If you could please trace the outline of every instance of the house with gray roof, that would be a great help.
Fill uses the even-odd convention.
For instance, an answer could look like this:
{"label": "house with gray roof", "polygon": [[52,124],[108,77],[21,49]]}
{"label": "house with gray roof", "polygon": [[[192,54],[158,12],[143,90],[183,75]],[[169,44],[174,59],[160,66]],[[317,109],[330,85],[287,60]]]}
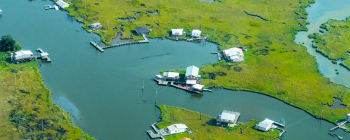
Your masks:
{"label": "house with gray roof", "polygon": [[234,127],[240,116],[240,113],[226,110],[223,110],[223,112],[219,114],[219,115],[216,120],[217,121],[217,125],[219,126],[226,127],[224,126],[230,127]]}
{"label": "house with gray roof", "polygon": [[144,27],[136,27],[135,30],[136,31],[138,35],[143,35],[143,34],[147,35],[150,34],[151,30],[152,29],[148,29],[145,25]]}

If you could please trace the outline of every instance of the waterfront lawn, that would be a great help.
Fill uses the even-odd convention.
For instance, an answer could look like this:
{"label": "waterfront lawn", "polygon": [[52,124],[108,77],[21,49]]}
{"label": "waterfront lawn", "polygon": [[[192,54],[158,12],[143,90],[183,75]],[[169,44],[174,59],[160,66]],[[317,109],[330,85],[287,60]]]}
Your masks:
{"label": "waterfront lawn", "polygon": [[225,140],[225,139],[229,140],[230,139],[241,140],[262,139],[267,140],[278,139],[279,131],[275,130],[268,133],[258,131],[252,128],[259,123],[257,120],[253,120],[245,124],[241,124],[232,128],[225,128],[216,126],[216,122],[215,118],[209,116],[204,114],[201,115],[201,121],[200,118],[200,113],[186,109],[177,107],[162,105],[157,105],[161,110],[162,114],[161,115],[162,121],[156,125],[161,129],[165,128],[170,125],[175,124],[181,123],[187,126],[189,131],[192,131],[192,134],[188,134],[187,132],[168,136],[164,136],[168,140],[178,140],[184,137],[190,138],[194,140],[203,139],[220,139]]}
{"label": "waterfront lawn", "polygon": [[[32,62],[17,64],[8,63],[9,53],[0,52],[0,140],[15,139],[84,139],[96,139],[90,137],[79,128],[72,125],[71,122],[70,114],[66,112],[51,102],[50,98],[51,94],[50,90],[46,88],[39,73],[38,62]],[[16,76],[16,84],[15,81],[15,74]]]}
{"label": "waterfront lawn", "polygon": [[316,47],[317,51],[323,54],[329,58],[329,59],[336,60],[343,59],[342,65],[346,67],[350,70],[350,60],[349,54],[345,54],[348,52],[350,53],[350,47],[349,49],[350,39],[350,17],[349,17],[344,20],[337,20],[331,19],[324,23],[320,26],[321,28],[326,30],[327,32],[324,34],[317,33],[311,34],[308,37],[313,39],[313,47]]}

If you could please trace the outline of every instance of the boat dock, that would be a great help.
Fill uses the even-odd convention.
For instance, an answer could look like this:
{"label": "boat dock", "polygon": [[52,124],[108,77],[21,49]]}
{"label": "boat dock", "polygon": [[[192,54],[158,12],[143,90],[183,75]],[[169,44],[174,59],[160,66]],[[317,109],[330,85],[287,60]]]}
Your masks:
{"label": "boat dock", "polygon": [[343,128],[343,126],[349,121],[344,121],[340,123],[338,123],[336,127],[330,129],[329,131],[333,131],[338,128]]}
{"label": "boat dock", "polygon": [[217,53],[218,57],[218,60],[221,61],[221,54],[219,53]]}
{"label": "boat dock", "polygon": [[[48,53],[47,55],[39,57],[37,58],[44,60],[46,60],[46,62],[51,62],[51,60],[48,56]],[[36,51],[40,53],[41,54],[42,53],[46,53],[40,48],[39,47]]]}
{"label": "boat dock", "polygon": [[100,47],[98,45],[95,41],[90,41],[90,45],[91,44],[97,49],[101,52],[104,52],[104,50]]}
{"label": "boat dock", "polygon": [[174,87],[188,91],[195,93],[200,94],[200,91],[196,91],[192,90],[192,87],[186,86],[177,85],[173,85]]}
{"label": "boat dock", "polygon": [[147,132],[152,139],[156,139],[157,137],[157,140],[165,140],[164,136],[160,133],[160,130],[154,125],[157,123],[153,123],[151,126],[154,131],[154,132],[151,130],[147,130]]}
{"label": "boat dock", "polygon": [[144,40],[141,40],[133,42],[126,42],[112,45],[108,46],[101,47],[96,44],[96,42],[92,41],[90,41],[91,44],[100,51],[103,52],[104,52],[104,49],[108,49],[109,48],[121,46],[126,45],[136,44],[145,43],[149,43],[149,41],[146,36],[146,35],[143,34],[142,37],[143,35]]}

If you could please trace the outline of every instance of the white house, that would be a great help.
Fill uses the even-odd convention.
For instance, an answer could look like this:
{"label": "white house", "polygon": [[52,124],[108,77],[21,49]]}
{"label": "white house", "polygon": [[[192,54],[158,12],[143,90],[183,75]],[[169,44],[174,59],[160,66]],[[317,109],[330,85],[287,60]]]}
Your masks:
{"label": "white house", "polygon": [[201,31],[199,30],[193,30],[192,33],[192,37],[200,37]]}
{"label": "white house", "polygon": [[347,114],[346,119],[346,121],[350,122],[350,114]]}
{"label": "white house", "polygon": [[219,115],[216,120],[217,121],[217,125],[224,126],[233,127],[236,123],[240,115],[240,113],[226,110],[223,110],[223,112],[219,114]]}
{"label": "white house", "polygon": [[226,49],[228,50],[223,50],[223,55],[226,60],[233,62],[244,62],[244,54],[242,50],[242,49],[235,47],[234,48]]}
{"label": "white house", "polygon": [[177,133],[181,133],[187,131],[187,127],[188,128],[185,124],[174,124],[172,125],[167,127],[166,130],[167,131],[169,132],[167,133],[173,134]]}
{"label": "white house", "polygon": [[175,72],[164,72],[163,74],[163,78],[165,78],[165,80],[179,80],[179,73]]}
{"label": "white house", "polygon": [[183,34],[183,29],[171,29],[172,31],[172,36],[182,36]]}
{"label": "white house", "polygon": [[199,74],[198,76],[199,68],[194,66],[189,66],[188,68],[187,66],[185,78],[186,80],[186,84],[192,84],[192,85],[197,83],[198,79],[199,81],[201,76]]}
{"label": "white house", "polygon": [[274,121],[267,119],[265,119],[265,120],[261,122],[255,126],[255,129],[266,132],[270,130],[274,122]]}
{"label": "white house", "polygon": [[63,1],[64,0],[60,0],[56,2],[56,3],[59,7],[63,9],[64,8],[69,7],[69,4]]}

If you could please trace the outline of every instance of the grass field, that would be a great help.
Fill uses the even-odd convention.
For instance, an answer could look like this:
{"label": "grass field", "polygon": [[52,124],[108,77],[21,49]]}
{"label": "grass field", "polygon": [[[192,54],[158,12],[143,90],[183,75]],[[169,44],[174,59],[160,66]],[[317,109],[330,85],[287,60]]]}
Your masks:
{"label": "grass field", "polygon": [[349,48],[350,40],[350,17],[349,17],[344,20],[337,20],[331,19],[325,23],[321,24],[321,28],[326,30],[326,34],[315,33],[308,36],[313,39],[313,47],[316,47],[317,51],[323,54],[329,58],[329,59],[336,60],[343,60],[342,65],[349,69],[350,71],[350,55],[345,53],[350,53],[350,46]]}
{"label": "grass field", "polygon": [[[212,3],[198,2],[198,0],[104,0],[66,0],[72,5],[67,10],[70,15],[85,23],[85,29],[90,23],[101,22],[105,28],[96,32],[101,35],[103,40],[111,40],[119,31],[123,31],[123,38],[130,38],[137,39],[133,27],[146,26],[153,30],[149,37],[169,37],[171,28],[183,28],[185,32],[191,32],[193,28],[202,30],[202,35],[207,37],[211,41],[219,44],[219,51],[240,45],[249,48],[244,57],[245,62],[228,64],[224,61],[214,64],[205,65],[199,70],[202,77],[202,83],[208,87],[222,87],[235,90],[247,90],[262,93],[276,98],[304,110],[318,118],[322,115],[324,119],[333,122],[343,119],[350,110],[349,88],[332,82],[321,74],[314,56],[310,55],[304,46],[295,44],[294,39],[297,32],[307,30],[306,25],[310,23],[306,21],[307,16],[306,7],[315,2],[314,0],[222,0]],[[332,105],[334,98],[339,98],[347,108],[343,109],[329,109],[326,104]],[[135,18],[135,21],[118,21],[117,18]],[[153,16],[149,13],[157,10],[159,14]]]}
{"label": "grass field", "polygon": [[[92,140],[96,139],[91,137],[79,128],[72,125],[71,122],[70,114],[53,104],[50,99],[51,93],[44,85],[38,69],[38,62],[33,62],[18,64],[12,64],[8,63],[10,60],[9,53],[0,52],[0,140],[27,139],[67,139]],[[16,80],[14,79],[16,74]]]}
{"label": "grass field", "polygon": [[214,139],[227,140],[235,139],[236,140],[251,140],[256,139],[273,140],[278,139],[279,131],[277,130],[271,131],[268,133],[258,131],[252,128],[259,123],[257,120],[253,120],[245,124],[241,124],[232,128],[225,128],[216,126],[216,119],[202,113],[200,121],[200,113],[186,109],[171,106],[161,105],[157,105],[161,110],[162,114],[161,115],[162,121],[156,125],[161,129],[165,128],[171,125],[180,123],[184,124],[189,128],[187,129],[193,133],[191,134],[185,133],[167,136],[164,137],[168,140],[178,140],[184,137],[190,138],[193,140]]}

